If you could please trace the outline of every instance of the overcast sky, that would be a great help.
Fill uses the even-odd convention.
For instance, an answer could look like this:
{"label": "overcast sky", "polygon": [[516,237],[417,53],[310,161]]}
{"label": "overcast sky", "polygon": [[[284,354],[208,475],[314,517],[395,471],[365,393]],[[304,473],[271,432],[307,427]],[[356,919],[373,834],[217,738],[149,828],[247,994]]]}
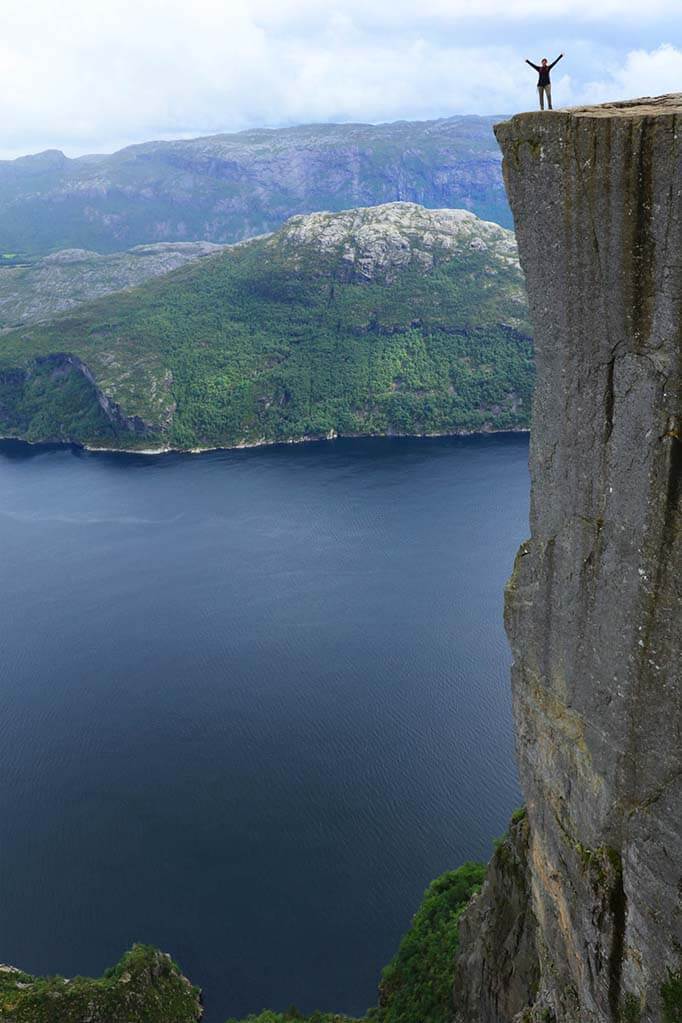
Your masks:
{"label": "overcast sky", "polygon": [[679,0],[449,0],[139,0],[2,0],[0,43],[0,157],[7,158],[56,146],[70,155],[113,150],[131,142],[322,120],[367,121],[441,117],[459,113],[504,114],[535,105],[534,74],[522,61],[567,54],[552,76],[557,106],[682,90],[682,5]]}

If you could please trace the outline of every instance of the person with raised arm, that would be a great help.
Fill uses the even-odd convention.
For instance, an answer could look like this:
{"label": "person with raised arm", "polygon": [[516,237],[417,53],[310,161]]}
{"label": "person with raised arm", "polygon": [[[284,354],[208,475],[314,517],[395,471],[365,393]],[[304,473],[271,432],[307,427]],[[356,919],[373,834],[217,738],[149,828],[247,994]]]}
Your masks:
{"label": "person with raised arm", "polygon": [[548,64],[547,58],[543,58],[539,67],[526,58],[526,63],[539,73],[538,86],[540,109],[544,111],[544,100],[546,95],[548,102],[548,109],[553,110],[552,103],[550,73],[552,69],[564,55],[562,52],[552,64]]}

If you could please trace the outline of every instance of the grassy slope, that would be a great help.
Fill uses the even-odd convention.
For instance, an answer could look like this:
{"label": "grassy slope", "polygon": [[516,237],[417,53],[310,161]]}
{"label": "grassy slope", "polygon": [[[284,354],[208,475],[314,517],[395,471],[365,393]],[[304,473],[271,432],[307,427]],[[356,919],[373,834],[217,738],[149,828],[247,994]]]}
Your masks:
{"label": "grassy slope", "polygon": [[[67,400],[51,398],[59,412],[52,416],[46,402],[38,422],[30,411],[30,398],[0,384],[0,432],[32,439],[62,439],[132,448],[155,443],[183,448],[277,441],[328,434],[430,433],[527,426],[532,384],[532,355],[520,271],[495,259],[489,252],[470,250],[441,256],[430,274],[411,266],[391,280],[362,281],[340,268],[339,254],[299,250],[294,261],[287,246],[255,241],[125,293],[102,299],[48,323],[0,337],[0,373],[33,366],[36,357],[62,351],[77,356],[88,366],[100,388],[129,416],[138,416],[149,425],[144,437],[110,426],[93,407],[89,423],[83,409],[83,392],[74,396],[72,417]],[[49,377],[57,390],[68,378]]]}

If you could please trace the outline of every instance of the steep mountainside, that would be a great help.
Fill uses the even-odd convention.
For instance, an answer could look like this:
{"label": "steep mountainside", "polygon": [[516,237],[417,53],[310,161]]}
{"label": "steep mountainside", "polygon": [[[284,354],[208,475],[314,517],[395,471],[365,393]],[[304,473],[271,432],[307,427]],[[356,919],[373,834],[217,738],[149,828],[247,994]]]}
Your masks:
{"label": "steep mountainside", "polygon": [[[529,832],[526,850],[518,846],[519,868],[500,891],[496,864],[463,926],[456,999],[460,1020],[470,1023],[509,1023],[510,1019],[569,1023],[674,1023],[682,1018],[682,376],[682,144],[679,137],[682,95],[547,114],[523,114],[497,128],[527,283],[536,342],[538,380],[533,413],[531,539],[521,548],[507,593],[506,620],[514,657],[513,696],[520,778],[527,801]],[[515,925],[524,933],[523,954],[508,954],[508,930],[499,925],[499,898],[519,904]]]}
{"label": "steep mountainside", "polygon": [[132,146],[111,155],[68,159],[60,151],[50,151],[12,161],[0,161],[0,253],[45,253],[64,248],[87,248],[102,252],[120,250],[148,242],[202,240],[229,242],[276,230],[290,215],[324,209],[332,211],[396,201],[413,201],[429,207],[461,207],[510,227],[511,221],[501,178],[499,153],[492,133],[492,118],[456,117],[445,120],[377,125],[325,124],[273,130],[254,130],[233,134]]}
{"label": "steep mountainside", "polygon": [[0,330],[48,318],[89,300],[142,283],[150,278],[160,276],[194,260],[220,252],[223,247],[209,242],[185,242],[181,243],[160,243],[138,246],[126,252],[104,255],[81,249],[67,249],[25,264],[0,269]]}
{"label": "steep mountainside", "polygon": [[277,234],[242,244],[137,288],[79,308],[50,322],[0,337],[0,433],[35,440],[70,440],[119,448],[228,446],[343,434],[420,433],[522,427],[527,423],[533,372],[523,284],[512,233],[461,210],[430,211],[415,205],[398,203],[367,209],[293,217]]}

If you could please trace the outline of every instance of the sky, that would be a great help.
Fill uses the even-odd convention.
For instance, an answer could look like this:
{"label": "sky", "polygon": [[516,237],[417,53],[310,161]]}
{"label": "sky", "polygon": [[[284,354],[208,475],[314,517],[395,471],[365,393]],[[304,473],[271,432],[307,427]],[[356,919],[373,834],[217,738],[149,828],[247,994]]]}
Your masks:
{"label": "sky", "polygon": [[133,142],[320,121],[382,121],[444,117],[464,113],[504,115],[536,105],[535,76],[523,60],[566,55],[552,74],[555,106],[574,105],[682,90],[682,4],[675,0],[317,0],[2,0],[0,43],[0,158],[8,159],[50,148],[62,149],[68,156],[112,151]]}

